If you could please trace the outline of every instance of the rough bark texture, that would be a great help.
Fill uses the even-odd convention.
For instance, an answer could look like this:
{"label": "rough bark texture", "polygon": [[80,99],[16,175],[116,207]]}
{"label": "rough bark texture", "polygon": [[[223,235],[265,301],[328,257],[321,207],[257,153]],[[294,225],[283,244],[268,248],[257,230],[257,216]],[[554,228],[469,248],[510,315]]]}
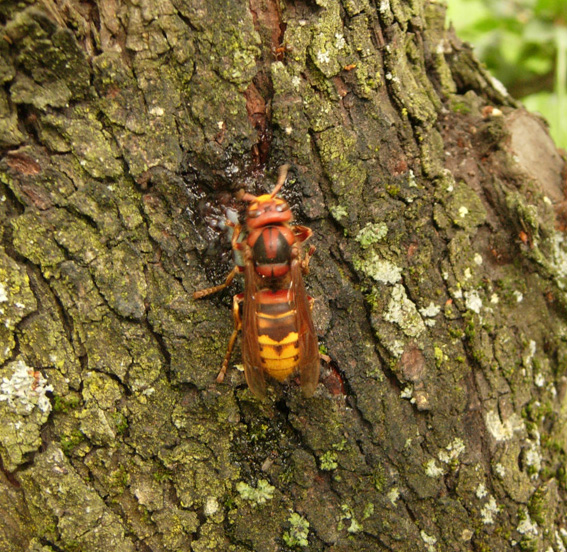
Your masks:
{"label": "rough bark texture", "polygon": [[[1,3],[0,64],[0,407],[0,549],[7,552],[248,551],[495,551],[516,549],[559,552],[566,550],[567,354],[567,252],[564,241],[562,162],[541,121],[516,106],[444,24],[445,7],[440,0],[203,1],[199,0],[46,0]],[[286,161],[293,165],[284,192],[301,223],[312,226],[317,250],[307,282],[316,301],[315,322],[330,361],[314,399],[303,399],[295,382],[275,386],[265,403],[254,400],[236,369],[223,385],[214,384],[232,326],[229,293],[195,303],[191,292],[223,280],[232,259],[219,225],[225,206],[237,206],[232,193],[243,187],[255,193],[272,186],[277,167]]]}

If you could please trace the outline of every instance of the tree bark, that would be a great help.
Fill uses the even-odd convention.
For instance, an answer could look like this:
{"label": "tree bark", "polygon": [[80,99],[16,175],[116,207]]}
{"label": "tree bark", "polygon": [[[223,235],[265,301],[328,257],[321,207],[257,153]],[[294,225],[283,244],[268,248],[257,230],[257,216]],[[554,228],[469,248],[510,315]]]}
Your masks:
{"label": "tree bark", "polygon": [[[2,3],[0,45],[0,415],[0,550],[5,551],[331,551],[566,550],[567,425],[567,259],[563,186],[564,164],[540,119],[524,111],[480,66],[470,49],[445,27],[445,4],[439,0],[249,1],[152,0],[87,2],[46,0]],[[221,225],[226,207],[242,208],[233,195],[241,188],[256,194],[272,188],[279,165],[292,164],[283,192],[299,222],[313,228],[316,251],[307,280],[321,345],[329,356],[315,398],[303,399],[296,381],[272,385],[267,402],[253,398],[240,371],[231,368],[223,385],[214,383],[232,328],[229,291],[196,303],[192,292],[221,282],[233,263]]]}

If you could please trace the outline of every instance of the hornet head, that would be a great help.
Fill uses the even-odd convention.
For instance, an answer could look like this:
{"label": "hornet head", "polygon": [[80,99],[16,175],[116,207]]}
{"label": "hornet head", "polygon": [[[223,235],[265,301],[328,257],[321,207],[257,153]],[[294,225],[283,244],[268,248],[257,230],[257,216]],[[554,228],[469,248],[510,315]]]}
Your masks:
{"label": "hornet head", "polygon": [[280,167],[276,185],[270,194],[265,194],[258,196],[245,192],[241,195],[240,199],[249,203],[246,213],[246,226],[251,229],[263,227],[272,224],[278,224],[290,222],[292,219],[292,213],[288,203],[283,199],[277,196],[277,194],[285,182],[289,165],[286,164]]}

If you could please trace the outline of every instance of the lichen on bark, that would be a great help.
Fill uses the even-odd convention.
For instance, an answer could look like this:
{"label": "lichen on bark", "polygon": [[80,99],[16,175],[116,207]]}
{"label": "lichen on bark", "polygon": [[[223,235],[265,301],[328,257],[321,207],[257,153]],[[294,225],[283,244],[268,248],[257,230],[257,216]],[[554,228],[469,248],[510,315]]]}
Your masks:
{"label": "lichen on bark", "polygon": [[[199,0],[142,0],[134,3],[23,2],[3,4],[0,40],[0,363],[0,407],[5,426],[0,432],[0,548],[10,551],[86,550],[226,551],[351,550],[560,550],[567,545],[565,519],[567,424],[565,400],[566,326],[563,163],[540,120],[518,108],[445,24],[444,4],[426,0],[204,3]],[[307,280],[322,348],[330,358],[314,398],[303,399],[295,381],[272,385],[266,402],[257,401],[246,387],[241,371],[230,369],[224,385],[214,383],[232,329],[229,292],[199,303],[191,300],[194,290],[222,282],[233,263],[222,224],[225,208],[241,209],[233,194],[241,187],[255,194],[271,188],[279,164],[292,163],[283,192],[299,222],[313,227],[316,250]],[[238,345],[232,363],[240,363]]]}

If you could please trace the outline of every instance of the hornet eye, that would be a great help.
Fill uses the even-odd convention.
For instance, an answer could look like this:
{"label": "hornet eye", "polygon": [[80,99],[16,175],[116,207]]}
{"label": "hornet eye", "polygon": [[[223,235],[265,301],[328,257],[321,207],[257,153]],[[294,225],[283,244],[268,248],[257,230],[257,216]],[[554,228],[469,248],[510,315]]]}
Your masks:
{"label": "hornet eye", "polygon": [[259,216],[260,214],[261,213],[257,210],[251,210],[249,211],[248,212],[248,216],[252,218],[255,218]]}
{"label": "hornet eye", "polygon": [[284,203],[280,203],[282,204],[277,204],[275,208],[277,212],[282,212],[289,209],[289,206],[286,204]]}

